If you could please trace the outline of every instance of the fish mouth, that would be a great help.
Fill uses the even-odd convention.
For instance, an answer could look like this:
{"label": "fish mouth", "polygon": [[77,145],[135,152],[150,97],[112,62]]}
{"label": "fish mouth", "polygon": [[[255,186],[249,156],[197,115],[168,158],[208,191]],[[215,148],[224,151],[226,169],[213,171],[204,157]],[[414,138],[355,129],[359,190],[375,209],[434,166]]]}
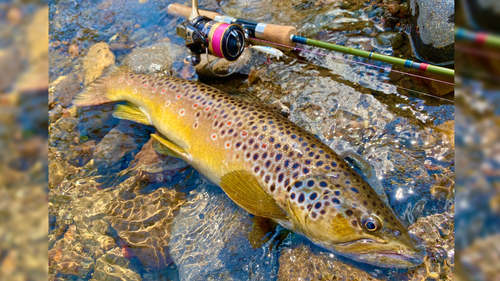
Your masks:
{"label": "fish mouth", "polygon": [[334,248],[340,254],[355,260],[381,267],[404,268],[408,268],[415,267],[423,263],[426,253],[425,248],[413,247],[415,248],[405,248],[400,245],[396,245],[386,242],[381,242],[366,238],[356,240],[337,244]]}

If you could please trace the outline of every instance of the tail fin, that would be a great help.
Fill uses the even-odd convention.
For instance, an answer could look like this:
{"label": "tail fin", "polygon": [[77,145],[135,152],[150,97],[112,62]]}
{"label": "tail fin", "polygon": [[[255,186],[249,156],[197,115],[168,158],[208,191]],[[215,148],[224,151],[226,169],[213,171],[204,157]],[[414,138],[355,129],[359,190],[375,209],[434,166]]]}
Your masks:
{"label": "tail fin", "polygon": [[81,92],[76,95],[72,103],[77,106],[90,106],[113,102],[114,101],[107,97],[106,85],[110,78],[115,76],[119,73],[126,71],[126,69],[117,67],[113,65],[107,68],[102,76],[98,78],[93,82],[86,86],[84,88]]}

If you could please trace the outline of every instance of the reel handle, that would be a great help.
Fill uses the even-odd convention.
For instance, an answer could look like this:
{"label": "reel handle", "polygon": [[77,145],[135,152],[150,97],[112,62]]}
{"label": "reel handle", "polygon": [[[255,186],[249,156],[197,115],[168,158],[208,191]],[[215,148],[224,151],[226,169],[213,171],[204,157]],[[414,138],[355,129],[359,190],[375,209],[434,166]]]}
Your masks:
{"label": "reel handle", "polygon": [[[260,39],[288,46],[291,48],[295,47],[296,43],[292,42],[291,35],[298,35],[296,28],[292,26],[285,26],[272,24],[268,24],[258,23],[263,28],[260,32],[256,37]],[[191,7],[186,6],[179,4],[176,3],[168,5],[167,12],[170,15],[174,15],[181,16],[187,18],[190,16],[191,11]],[[217,16],[221,16],[221,14],[214,12],[203,10],[198,10],[200,15],[213,19]],[[255,40],[250,41],[255,45],[268,45],[273,47],[277,47],[276,46],[263,43]],[[279,46],[276,48],[283,49],[287,49]]]}

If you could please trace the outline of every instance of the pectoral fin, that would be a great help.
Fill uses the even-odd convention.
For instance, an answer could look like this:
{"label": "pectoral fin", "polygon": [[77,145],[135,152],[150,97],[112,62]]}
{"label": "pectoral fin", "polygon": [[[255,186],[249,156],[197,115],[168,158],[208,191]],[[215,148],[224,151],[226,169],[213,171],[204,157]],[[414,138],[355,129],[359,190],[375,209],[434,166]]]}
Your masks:
{"label": "pectoral fin", "polygon": [[158,146],[154,144],[153,144],[156,151],[162,154],[163,154],[175,157],[186,161],[187,157],[187,152],[175,144],[159,135],[155,134],[150,135],[161,144]]}
{"label": "pectoral fin", "polygon": [[113,114],[114,118],[125,119],[130,120],[135,122],[147,125],[151,125],[151,123],[149,117],[140,108],[135,106],[131,104],[121,104],[117,105]]}
{"label": "pectoral fin", "polygon": [[220,183],[220,186],[233,201],[248,212],[254,215],[264,217],[284,220],[288,219],[285,212],[278,206],[276,202],[260,185],[251,173],[243,170],[231,172],[223,176]]}

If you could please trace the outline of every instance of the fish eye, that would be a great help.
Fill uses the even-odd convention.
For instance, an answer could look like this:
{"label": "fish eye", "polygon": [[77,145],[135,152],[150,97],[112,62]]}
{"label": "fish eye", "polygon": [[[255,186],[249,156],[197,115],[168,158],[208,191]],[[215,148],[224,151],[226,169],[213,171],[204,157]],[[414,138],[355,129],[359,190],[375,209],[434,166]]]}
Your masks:
{"label": "fish eye", "polygon": [[362,223],[367,230],[371,232],[373,232],[379,230],[381,227],[381,223],[379,219],[375,217],[371,216],[367,216],[369,217],[364,218],[362,222]]}

